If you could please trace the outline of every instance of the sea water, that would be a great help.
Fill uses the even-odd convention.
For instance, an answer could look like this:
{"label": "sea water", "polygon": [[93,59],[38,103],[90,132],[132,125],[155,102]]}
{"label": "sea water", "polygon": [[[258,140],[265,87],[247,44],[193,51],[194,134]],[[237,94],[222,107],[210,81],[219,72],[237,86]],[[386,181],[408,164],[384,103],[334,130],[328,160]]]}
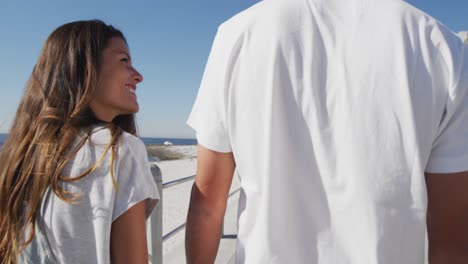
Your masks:
{"label": "sea water", "polygon": [[[145,144],[146,145],[196,145],[198,140],[194,139],[189,139],[171,138],[167,138],[147,137],[141,137],[141,139]],[[0,144],[1,146],[6,139],[7,135],[8,134],[0,134]]]}

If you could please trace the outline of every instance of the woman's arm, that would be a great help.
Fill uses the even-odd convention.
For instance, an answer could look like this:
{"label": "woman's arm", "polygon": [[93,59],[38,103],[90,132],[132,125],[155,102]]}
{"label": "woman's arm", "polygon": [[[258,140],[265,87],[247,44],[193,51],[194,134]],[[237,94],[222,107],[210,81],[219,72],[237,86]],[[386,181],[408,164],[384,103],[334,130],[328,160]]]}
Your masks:
{"label": "woman's arm", "polygon": [[147,264],[148,262],[147,240],[146,235],[146,218],[145,216],[146,200],[140,202],[132,207],[120,216],[112,223],[110,247],[111,260],[113,264],[126,263],[136,263],[134,264],[142,263]]}

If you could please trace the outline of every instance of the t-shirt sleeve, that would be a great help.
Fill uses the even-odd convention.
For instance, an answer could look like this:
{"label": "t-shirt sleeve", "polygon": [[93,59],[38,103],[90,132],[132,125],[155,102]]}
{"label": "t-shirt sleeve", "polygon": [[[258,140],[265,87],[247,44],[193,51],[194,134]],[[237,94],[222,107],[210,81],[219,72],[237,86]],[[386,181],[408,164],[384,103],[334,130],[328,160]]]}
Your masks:
{"label": "t-shirt sleeve", "polygon": [[122,136],[122,145],[117,154],[118,162],[116,166],[116,175],[118,187],[116,191],[112,220],[113,221],[133,206],[142,201],[146,200],[146,218],[149,217],[159,201],[159,193],[151,172],[146,150],[144,144],[137,138],[126,137]]}
{"label": "t-shirt sleeve", "polygon": [[229,132],[228,107],[228,97],[231,80],[235,66],[240,50],[241,45],[240,41],[220,27],[215,38],[208,60],[198,94],[190,115],[188,119],[187,124],[195,130],[197,138],[199,144],[209,149],[219,152],[232,152],[231,148]]}
{"label": "t-shirt sleeve", "polygon": [[438,135],[434,142],[428,163],[426,168],[426,172],[437,173],[451,173],[468,171],[468,46],[460,43],[461,46],[453,56],[459,62],[458,67],[453,68],[456,70],[455,75],[455,83],[448,92],[444,118],[440,123]]}

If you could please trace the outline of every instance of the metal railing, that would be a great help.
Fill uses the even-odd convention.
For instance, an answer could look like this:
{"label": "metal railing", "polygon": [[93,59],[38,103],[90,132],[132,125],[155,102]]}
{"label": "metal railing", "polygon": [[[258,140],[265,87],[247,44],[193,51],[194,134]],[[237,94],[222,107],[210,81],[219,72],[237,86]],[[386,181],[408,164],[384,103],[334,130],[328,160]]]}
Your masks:
{"label": "metal railing", "polygon": [[163,189],[166,188],[183,183],[184,182],[192,180],[195,178],[195,175],[191,175],[193,176],[190,176],[183,178],[171,181],[164,183],[163,184]]}

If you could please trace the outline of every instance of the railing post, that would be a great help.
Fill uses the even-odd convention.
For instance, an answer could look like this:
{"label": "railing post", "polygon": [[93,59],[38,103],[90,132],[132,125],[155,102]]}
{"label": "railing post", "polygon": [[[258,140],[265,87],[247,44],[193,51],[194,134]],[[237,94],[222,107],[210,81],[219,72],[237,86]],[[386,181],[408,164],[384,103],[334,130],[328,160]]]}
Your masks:
{"label": "railing post", "polygon": [[155,264],[162,264],[162,219],[163,207],[162,209],[163,201],[163,193],[162,174],[160,168],[155,164],[151,162],[150,169],[151,167],[151,172],[155,181],[156,182],[160,197],[159,203],[157,207],[154,211],[150,219],[150,235],[151,239],[150,248],[151,252],[149,252],[149,259],[150,263]]}

